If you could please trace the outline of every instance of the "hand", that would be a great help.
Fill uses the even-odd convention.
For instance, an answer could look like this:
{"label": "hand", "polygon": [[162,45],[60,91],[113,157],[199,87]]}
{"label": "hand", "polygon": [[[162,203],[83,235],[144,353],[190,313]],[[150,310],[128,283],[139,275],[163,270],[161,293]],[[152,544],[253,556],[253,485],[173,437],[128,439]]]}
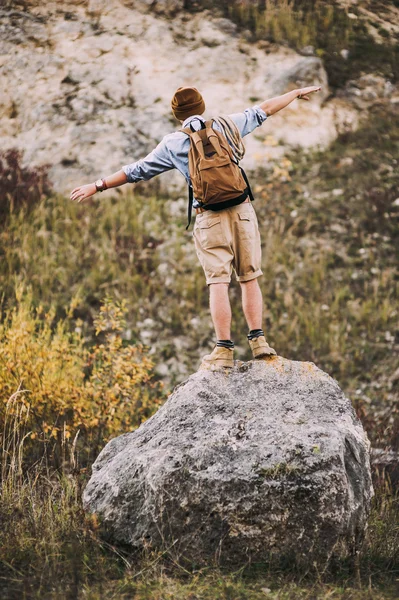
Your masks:
{"label": "hand", "polygon": [[322,90],[320,86],[310,86],[308,87],[302,88],[297,91],[299,92],[298,99],[310,100],[308,94]]}
{"label": "hand", "polygon": [[84,200],[95,194],[97,190],[96,189],[95,183],[91,183],[83,186],[78,187],[73,190],[70,195],[70,199],[79,203]]}

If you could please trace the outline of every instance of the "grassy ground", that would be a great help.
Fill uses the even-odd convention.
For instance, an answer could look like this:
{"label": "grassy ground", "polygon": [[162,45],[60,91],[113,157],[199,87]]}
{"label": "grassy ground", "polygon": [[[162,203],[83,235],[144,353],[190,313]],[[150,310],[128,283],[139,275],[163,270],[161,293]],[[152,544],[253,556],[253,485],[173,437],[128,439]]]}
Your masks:
{"label": "grassy ground", "polygon": [[[397,355],[398,351],[398,203],[397,153],[399,138],[399,118],[393,108],[383,107],[356,132],[340,136],[326,153],[293,153],[272,169],[260,172],[252,178],[257,197],[256,206],[263,242],[263,289],[267,335],[280,354],[296,360],[311,360],[334,376],[353,402],[374,446],[399,448]],[[202,271],[197,263],[190,233],[185,232],[185,204],[161,197],[153,187],[153,194],[145,197],[142,190],[93,200],[79,206],[53,195],[31,202],[11,203],[5,198],[5,220],[0,230],[0,273],[2,322],[8,309],[18,306],[18,290],[29,287],[33,304],[42,311],[52,311],[51,331],[57,336],[57,322],[79,337],[89,351],[96,342],[96,317],[105,296],[127,301],[128,313],[120,334],[127,349],[144,340],[156,350],[152,358],[171,386],[196,368],[201,352],[209,347],[213,338]],[[113,547],[101,539],[98,523],[84,514],[80,503],[81,491],[88,474],[72,446],[76,430],[70,430],[65,459],[55,470],[51,454],[33,464],[22,451],[24,435],[30,430],[14,428],[14,446],[4,453],[4,421],[2,425],[2,474],[0,508],[0,598],[192,598],[242,599],[247,598],[398,598],[399,560],[398,500],[387,487],[377,489],[366,540],[356,564],[343,562],[334,564],[323,574],[298,573],[291,566],[246,565],[235,574],[214,567],[199,572],[187,570],[173,553],[133,555],[125,548]],[[245,339],[246,329],[239,307],[239,288],[235,283],[230,291],[234,304],[234,334],[240,358],[249,357]],[[21,374],[25,388],[39,387],[33,375]],[[108,367],[109,387],[116,385],[118,371]],[[66,345],[61,350],[67,357],[76,351]],[[10,377],[6,385],[18,387],[18,378]],[[1,373],[13,373],[9,359]],[[44,402],[51,403],[55,395],[48,393]],[[48,347],[54,349],[50,331]],[[2,403],[9,401],[2,390]],[[29,440],[40,445],[45,439]],[[177,356],[185,355],[183,366]]]}
{"label": "grassy ground", "polygon": [[0,506],[0,517],[3,524],[0,533],[0,597],[9,599],[18,598],[88,598],[92,599],[115,598],[204,600],[217,598],[227,600],[260,599],[266,597],[282,599],[302,598],[373,599],[396,598],[399,591],[399,499],[390,495],[382,488],[377,490],[366,538],[357,561],[337,561],[324,572],[297,571],[293,565],[260,564],[244,565],[234,573],[211,565],[205,569],[188,568],[184,557],[175,556],[172,551],[135,554],[126,548],[113,546],[102,539],[97,521],[83,512],[80,501],[83,479],[78,473],[58,475],[52,474],[42,467],[34,469],[22,477],[14,470],[2,484]]}

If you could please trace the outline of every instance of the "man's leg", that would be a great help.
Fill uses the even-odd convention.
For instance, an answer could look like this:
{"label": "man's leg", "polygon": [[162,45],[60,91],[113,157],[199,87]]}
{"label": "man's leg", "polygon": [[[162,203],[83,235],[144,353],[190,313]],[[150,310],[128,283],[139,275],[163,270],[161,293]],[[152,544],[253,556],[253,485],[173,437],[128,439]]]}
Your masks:
{"label": "man's leg", "polygon": [[232,211],[234,237],[233,241],[234,255],[234,267],[241,286],[243,311],[249,328],[248,340],[254,358],[259,358],[277,353],[267,344],[262,327],[262,295],[257,278],[262,275],[261,264],[261,241],[256,214],[250,202],[237,206],[236,212]]}
{"label": "man's leg", "polygon": [[212,319],[214,326],[217,340],[230,340],[231,330],[231,321],[232,317],[231,308],[228,292],[229,283],[215,283],[209,285],[210,303],[210,308]]}
{"label": "man's leg", "polygon": [[201,364],[201,368],[227,367],[232,368],[234,365],[234,343],[230,340],[231,324],[232,315],[228,292],[229,283],[215,283],[209,285],[211,315],[215,330],[217,340],[216,345],[211,354],[204,356]]}
{"label": "man's leg", "polygon": [[262,294],[257,279],[253,279],[247,282],[240,282],[242,293],[242,302],[244,314],[248,325],[249,330],[248,339],[254,358],[259,358],[276,354],[275,350],[269,346],[265,338],[262,328],[262,306],[263,308]]}
{"label": "man's leg", "polygon": [[234,256],[230,241],[231,235],[226,213],[221,210],[219,215],[208,212],[197,214],[193,235],[197,254],[204,271],[209,289],[209,301],[211,315],[216,335],[216,344],[212,352],[203,357],[200,368],[212,369],[217,368],[232,368],[234,364],[234,344],[230,338],[231,332],[231,320],[232,316],[228,292],[232,269],[232,263]]}
{"label": "man's leg", "polygon": [[262,294],[258,282],[258,278],[245,282],[241,282],[242,300],[243,311],[250,331],[260,329],[262,328]]}

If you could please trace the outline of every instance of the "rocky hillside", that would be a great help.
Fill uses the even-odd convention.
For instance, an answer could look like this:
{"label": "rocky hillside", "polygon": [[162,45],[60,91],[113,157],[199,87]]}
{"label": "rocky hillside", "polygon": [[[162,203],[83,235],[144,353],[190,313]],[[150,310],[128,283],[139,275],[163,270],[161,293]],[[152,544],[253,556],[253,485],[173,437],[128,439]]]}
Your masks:
{"label": "rocky hillside", "polygon": [[[0,11],[0,70],[3,91],[0,97],[0,133],[3,149],[17,148],[22,151],[24,164],[32,166],[49,164],[51,181],[57,191],[65,194],[74,186],[108,174],[146,154],[165,134],[178,127],[170,111],[170,100],[175,88],[185,84],[195,84],[206,98],[208,115],[239,111],[264,99],[303,85],[322,84],[322,92],[309,103],[295,102],[283,112],[274,116],[255,134],[247,138],[247,153],[244,164],[248,167],[261,167],[279,158],[291,147],[327,147],[340,132],[356,129],[361,113],[376,103],[399,101],[397,90],[391,81],[380,75],[361,74],[356,81],[350,80],[340,92],[332,95],[323,61],[310,45],[295,50],[287,45],[258,40],[249,31],[224,16],[224,11],[200,10],[202,3],[166,2],[140,2],[89,0],[89,2],[8,2]],[[160,178],[165,190],[175,183],[180,189],[184,181],[179,174],[171,173]],[[195,5],[195,13],[183,9]]]}

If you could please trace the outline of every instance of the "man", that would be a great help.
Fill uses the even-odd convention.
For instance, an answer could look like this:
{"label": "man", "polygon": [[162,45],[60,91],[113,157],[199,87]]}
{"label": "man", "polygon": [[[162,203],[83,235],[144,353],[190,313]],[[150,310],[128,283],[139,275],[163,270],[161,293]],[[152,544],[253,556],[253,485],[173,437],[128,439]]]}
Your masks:
{"label": "man", "polygon": [[[242,306],[249,330],[248,339],[254,359],[277,354],[266,341],[262,326],[262,294],[257,280],[261,273],[261,248],[257,217],[248,196],[241,204],[216,211],[204,210],[195,199],[193,205],[197,214],[193,235],[197,254],[204,271],[210,295],[210,309],[217,341],[212,353],[203,358],[201,368],[233,367],[234,342],[230,339],[231,309],[228,292],[232,269],[234,269],[242,290]],[[143,159],[125,166],[119,171],[103,179],[74,189],[69,197],[74,201],[80,202],[100,191],[125,184],[149,179],[163,172],[176,168],[182,173],[190,186],[188,155],[190,147],[190,137],[181,130],[165,136],[155,149]],[[309,100],[309,95],[320,90],[320,86],[312,86],[294,90],[283,95],[267,100],[242,112],[229,115],[242,138],[250,133],[270,116],[287,106],[295,99]],[[176,92],[171,103],[173,114],[184,128],[190,126],[197,131],[206,120],[201,116],[205,110],[205,103],[199,91],[193,87],[180,87]],[[216,121],[212,126],[225,134],[220,122]]]}

